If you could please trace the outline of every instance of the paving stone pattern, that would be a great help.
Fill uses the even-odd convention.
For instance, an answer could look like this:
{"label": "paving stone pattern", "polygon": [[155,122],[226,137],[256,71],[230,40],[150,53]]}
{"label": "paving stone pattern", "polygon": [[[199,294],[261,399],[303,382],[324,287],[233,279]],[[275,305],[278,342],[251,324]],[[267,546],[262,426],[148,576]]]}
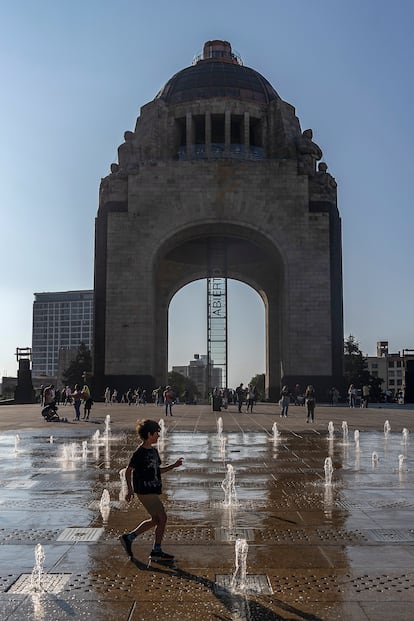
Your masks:
{"label": "paving stone pattern", "polygon": [[[312,427],[303,423],[303,408],[292,408],[292,420],[279,420],[274,406],[264,406],[252,417],[223,411],[223,434],[227,439],[224,451],[217,435],[217,414],[203,407],[176,409],[176,416],[166,422],[166,438],[159,450],[164,464],[184,456],[184,467],[165,474],[163,498],[169,518],[163,546],[178,559],[170,566],[148,561],[153,535],[148,532],[133,544],[134,559],[129,561],[117,538],[133,527],[146,515],[136,498],[128,505],[120,495],[121,485],[119,473],[138,443],[133,421],[121,407],[110,408],[112,420],[110,436],[93,443],[93,434],[110,409],[97,404],[91,424],[57,424],[53,427],[19,428],[19,443],[13,427],[0,431],[0,619],[7,621],[38,621],[92,619],[96,621],[181,620],[335,621],[383,620],[410,621],[414,618],[414,528],[412,524],[414,477],[414,440],[402,441],[401,428],[408,427],[412,412],[370,411],[364,419],[347,409],[319,408],[320,421]],[[242,537],[248,542],[246,589],[232,592],[231,581],[235,566],[235,541]],[[229,464],[233,464],[238,505],[225,508],[222,484]],[[31,581],[37,543],[44,550],[42,593],[34,592]],[[325,484],[324,461],[329,455],[334,468],[331,486]],[[110,492],[109,513],[100,508],[100,499],[105,488]],[[386,437],[383,431],[384,415],[393,416],[391,433]],[[144,414],[158,420],[163,411],[148,405]],[[349,417],[351,430],[346,440],[339,423]],[[328,439],[327,421],[333,419],[336,429],[333,440]],[[281,434],[277,440],[272,437],[271,428],[276,419]],[[360,427],[359,449],[351,431]],[[71,444],[73,459],[63,447]],[[87,452],[82,452],[82,441],[88,441]],[[373,450],[380,460],[372,461]]]}

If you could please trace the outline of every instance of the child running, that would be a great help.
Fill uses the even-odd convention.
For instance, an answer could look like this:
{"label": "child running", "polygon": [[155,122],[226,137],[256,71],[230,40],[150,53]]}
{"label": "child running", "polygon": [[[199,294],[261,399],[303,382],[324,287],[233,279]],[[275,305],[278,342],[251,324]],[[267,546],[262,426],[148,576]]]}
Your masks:
{"label": "child running", "polygon": [[155,527],[155,540],[153,548],[150,554],[152,560],[174,561],[174,556],[163,551],[161,545],[167,521],[167,515],[160,497],[162,489],[161,474],[182,465],[183,457],[170,465],[161,467],[161,461],[158,451],[154,446],[158,440],[160,429],[158,422],[148,419],[137,422],[136,430],[142,440],[141,444],[132,456],[126,471],[126,479],[128,490],[125,498],[129,503],[135,492],[144,507],[151,517],[143,521],[131,532],[120,536],[120,540],[129,558],[133,559],[132,544],[136,537],[150,529]]}

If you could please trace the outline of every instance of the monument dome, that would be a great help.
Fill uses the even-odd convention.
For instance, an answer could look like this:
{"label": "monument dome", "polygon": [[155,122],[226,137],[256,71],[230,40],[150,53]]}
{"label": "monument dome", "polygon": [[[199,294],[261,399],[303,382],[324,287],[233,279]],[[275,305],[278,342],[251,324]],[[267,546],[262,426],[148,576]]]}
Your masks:
{"label": "monument dome", "polygon": [[219,97],[228,97],[236,99],[267,103],[279,97],[270,83],[258,72],[248,67],[243,66],[240,57],[232,51],[230,42],[215,40],[204,43],[203,53],[195,61],[193,65],[180,71],[173,76],[156,96],[168,104],[173,104],[200,99]]}

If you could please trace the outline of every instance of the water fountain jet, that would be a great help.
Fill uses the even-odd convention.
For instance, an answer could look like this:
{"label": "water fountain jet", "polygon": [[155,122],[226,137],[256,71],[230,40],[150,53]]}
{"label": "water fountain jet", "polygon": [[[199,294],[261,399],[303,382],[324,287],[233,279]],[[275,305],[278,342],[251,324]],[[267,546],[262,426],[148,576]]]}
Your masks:
{"label": "water fountain jet", "polygon": [[342,421],[343,440],[343,442],[344,444],[348,444],[348,426],[347,421]]}
{"label": "water fountain jet", "polygon": [[333,466],[331,457],[327,457],[325,460],[324,464],[325,480],[325,485],[329,487],[332,483]]}
{"label": "water fountain jet", "polygon": [[280,439],[280,435],[281,435],[278,429],[277,424],[275,421],[272,426],[272,438],[274,443],[275,443]]}
{"label": "water fountain jet", "polygon": [[43,548],[41,544],[37,544],[35,548],[35,564],[32,571],[31,578],[31,589],[33,593],[42,593],[44,589],[42,585],[42,578],[44,574],[43,565],[44,560],[45,556]]}
{"label": "water fountain jet", "polygon": [[234,507],[238,505],[236,492],[235,485],[235,478],[234,469],[232,465],[228,463],[226,476],[221,485],[225,495],[224,502],[224,507]]}
{"label": "water fountain jet", "polygon": [[104,489],[100,500],[100,512],[104,522],[106,522],[108,519],[110,511],[110,495],[107,489]]}
{"label": "water fountain jet", "polygon": [[165,420],[161,419],[159,421],[160,432],[159,430],[159,437],[158,439],[161,443],[165,441],[166,434],[166,430],[164,421]]}
{"label": "water fountain jet", "polygon": [[230,588],[233,593],[242,591],[245,591],[247,585],[246,581],[247,573],[246,566],[247,568],[247,563],[248,545],[246,539],[236,539],[235,546],[235,570],[232,577],[231,584]]}

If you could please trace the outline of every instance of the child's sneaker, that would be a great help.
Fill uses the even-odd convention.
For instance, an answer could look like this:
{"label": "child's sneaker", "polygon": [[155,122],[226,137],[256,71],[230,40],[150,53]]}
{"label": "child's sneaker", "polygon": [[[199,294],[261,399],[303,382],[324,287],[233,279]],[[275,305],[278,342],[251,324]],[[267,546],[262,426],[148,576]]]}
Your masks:
{"label": "child's sneaker", "polygon": [[119,539],[121,544],[124,548],[129,558],[133,558],[132,547],[132,542],[128,536],[129,535],[124,534],[119,537]]}
{"label": "child's sneaker", "polygon": [[153,549],[150,554],[150,558],[155,560],[172,561],[174,560],[174,556],[165,552],[161,550],[155,550]]}

